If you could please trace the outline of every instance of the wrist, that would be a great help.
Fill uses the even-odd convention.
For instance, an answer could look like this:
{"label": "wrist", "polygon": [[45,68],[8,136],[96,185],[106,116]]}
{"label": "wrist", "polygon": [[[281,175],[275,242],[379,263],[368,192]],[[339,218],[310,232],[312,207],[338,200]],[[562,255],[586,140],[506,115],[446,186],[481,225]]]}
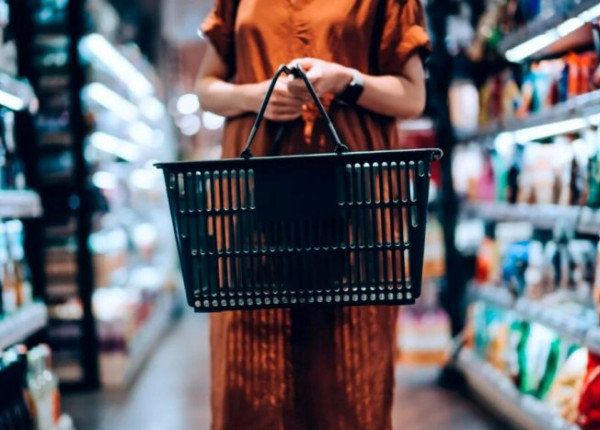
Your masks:
{"label": "wrist", "polygon": [[334,94],[337,95],[341,94],[347,87],[353,79],[353,74],[352,69],[344,66],[340,66],[338,71],[337,76],[336,82],[338,82],[337,86],[334,90]]}
{"label": "wrist", "polygon": [[240,86],[240,102],[242,110],[248,112],[257,113],[261,106],[262,100],[259,88],[259,84],[245,84]]}

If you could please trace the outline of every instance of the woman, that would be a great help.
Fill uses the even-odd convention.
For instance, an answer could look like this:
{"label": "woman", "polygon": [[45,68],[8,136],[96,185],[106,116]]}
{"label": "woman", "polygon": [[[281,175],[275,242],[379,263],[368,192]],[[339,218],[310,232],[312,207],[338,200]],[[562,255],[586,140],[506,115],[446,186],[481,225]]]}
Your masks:
{"label": "woman", "polygon": [[[343,141],[352,150],[380,150],[399,147],[394,117],[413,117],[421,113],[425,102],[424,72],[420,55],[429,48],[420,0],[217,0],[215,7],[200,29],[210,42],[199,74],[198,89],[203,108],[227,117],[223,145],[223,158],[238,157],[247,138],[272,76],[280,64],[301,64],[325,105]],[[300,310],[273,310],[225,313],[211,316],[212,394],[213,430],[390,430],[393,393],[394,328],[398,309],[386,307],[353,307]],[[301,81],[286,77],[279,80],[265,116],[269,120],[261,128],[253,146],[254,155],[323,152],[332,148],[326,128]]]}

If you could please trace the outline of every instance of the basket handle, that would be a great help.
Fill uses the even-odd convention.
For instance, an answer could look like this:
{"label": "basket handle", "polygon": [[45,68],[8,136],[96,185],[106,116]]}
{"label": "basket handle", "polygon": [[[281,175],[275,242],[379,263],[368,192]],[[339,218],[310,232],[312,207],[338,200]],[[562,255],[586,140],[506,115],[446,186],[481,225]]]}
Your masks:
{"label": "basket handle", "polygon": [[341,140],[330,118],[322,104],[315,90],[302,67],[300,65],[296,65],[289,67],[286,65],[281,65],[276,72],[271,82],[258,113],[249,137],[241,154],[241,158],[248,159],[252,157],[251,147],[263,118],[267,106],[278,79],[283,73],[292,75],[303,80],[320,113],[324,119],[330,131],[336,145],[335,152],[339,154],[348,152],[348,148]]}

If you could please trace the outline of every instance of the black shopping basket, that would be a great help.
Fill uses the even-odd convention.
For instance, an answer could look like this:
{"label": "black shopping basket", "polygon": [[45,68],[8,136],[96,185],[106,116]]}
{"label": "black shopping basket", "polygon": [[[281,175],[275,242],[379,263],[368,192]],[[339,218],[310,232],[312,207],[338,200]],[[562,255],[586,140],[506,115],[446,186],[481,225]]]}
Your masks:
{"label": "black shopping basket", "polygon": [[[341,142],[326,112],[302,69],[283,66],[277,71],[261,108],[241,158],[212,161],[161,163],[156,166],[163,169],[188,302],[198,312],[288,307],[311,304],[364,305],[368,304],[397,305],[413,304],[420,294],[422,274],[431,162],[443,155],[439,149],[350,152]],[[291,73],[304,80],[335,140],[337,153],[252,158],[250,149],[276,81],[282,73]]]}

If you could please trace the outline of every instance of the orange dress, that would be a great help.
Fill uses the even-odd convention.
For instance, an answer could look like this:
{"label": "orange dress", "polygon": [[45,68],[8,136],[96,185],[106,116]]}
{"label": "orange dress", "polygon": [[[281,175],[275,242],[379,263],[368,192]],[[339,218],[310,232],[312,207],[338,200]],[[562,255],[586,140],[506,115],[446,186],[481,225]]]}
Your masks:
{"label": "orange dress", "polygon": [[[397,307],[360,307],[228,312],[211,316],[212,430],[390,430],[394,383],[393,364]],[[260,82],[271,78],[278,66],[300,57],[313,57],[342,64],[369,73],[371,39],[379,1],[385,1],[385,19],[377,59],[379,73],[399,75],[408,56],[428,48],[429,41],[425,30],[423,8],[417,0],[217,0],[216,5],[200,28],[227,65],[234,82],[240,84]],[[399,147],[394,119],[359,108],[344,107],[333,102],[327,108],[342,140],[353,150],[378,150]],[[309,109],[302,118],[290,124],[280,147],[281,153],[307,153],[330,150],[332,146],[322,120]],[[254,123],[254,115],[249,114],[227,119],[223,139],[223,157],[238,157]],[[279,124],[266,121],[257,135],[253,149],[255,155],[268,154]]]}

